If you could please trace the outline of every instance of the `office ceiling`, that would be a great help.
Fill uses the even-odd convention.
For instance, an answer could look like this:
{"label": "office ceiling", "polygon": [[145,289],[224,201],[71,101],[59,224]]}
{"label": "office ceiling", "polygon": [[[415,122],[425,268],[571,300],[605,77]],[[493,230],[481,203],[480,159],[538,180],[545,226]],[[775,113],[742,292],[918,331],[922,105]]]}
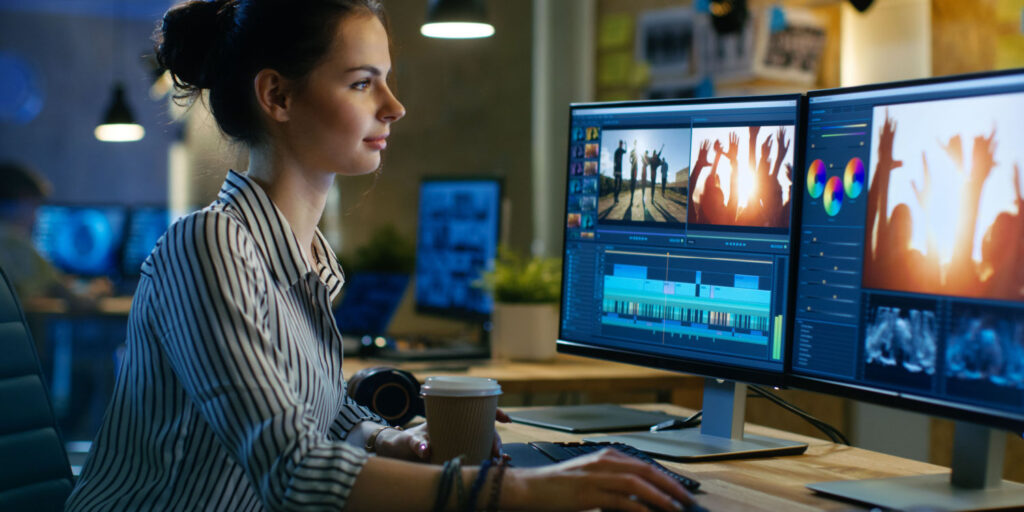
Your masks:
{"label": "office ceiling", "polygon": [[145,20],[158,20],[166,10],[180,0],[0,0],[0,11],[12,11],[33,12],[100,17],[114,17]]}

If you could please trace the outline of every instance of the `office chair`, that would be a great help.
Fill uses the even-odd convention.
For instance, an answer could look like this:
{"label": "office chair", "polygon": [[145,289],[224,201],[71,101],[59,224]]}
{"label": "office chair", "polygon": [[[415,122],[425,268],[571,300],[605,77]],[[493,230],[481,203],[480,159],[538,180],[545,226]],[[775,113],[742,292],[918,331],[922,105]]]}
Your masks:
{"label": "office chair", "polygon": [[0,267],[0,366],[0,510],[31,510],[35,512],[61,510],[73,487],[73,478],[68,458],[58,430],[33,340],[13,287],[5,272]]}

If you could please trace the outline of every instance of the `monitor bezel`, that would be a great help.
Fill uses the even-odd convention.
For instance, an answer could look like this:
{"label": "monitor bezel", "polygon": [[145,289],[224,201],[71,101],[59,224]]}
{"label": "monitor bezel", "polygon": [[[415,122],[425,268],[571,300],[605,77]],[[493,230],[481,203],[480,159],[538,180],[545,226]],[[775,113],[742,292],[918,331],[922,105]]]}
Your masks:
{"label": "monitor bezel", "polygon": [[[562,353],[702,376],[777,387],[784,387],[789,368],[791,351],[787,345],[783,355],[783,369],[779,371],[770,371],[724,364],[628,351],[591,343],[564,339],[562,332],[561,316],[565,306],[563,292],[559,300],[559,323],[556,350]],[[568,111],[568,134],[571,138],[573,114],[579,109],[599,108],[703,105],[721,103],[749,103],[775,101],[794,101],[796,109],[794,127],[797,135],[802,134],[805,103],[801,94],[782,94],[757,96],[600,102],[570,103]],[[795,284],[793,249],[796,240],[793,230],[793,220],[799,212],[799,201],[792,195],[790,227],[790,273],[785,285],[791,294]],[[567,276],[564,257],[568,233],[564,220],[568,212],[568,193],[564,191],[562,213],[562,281],[560,290],[564,292]],[[794,136],[794,166],[797,170],[803,166],[802,136]],[[568,171],[571,164],[571,145],[567,145],[564,173],[566,191],[568,190],[570,177]],[[787,333],[791,333],[793,300],[787,300],[785,326]],[[792,188],[796,191],[800,173],[794,172]]]}
{"label": "monitor bezel", "polygon": [[465,182],[488,182],[495,183],[498,188],[498,197],[497,214],[495,218],[495,226],[496,242],[495,253],[497,257],[497,251],[502,242],[502,205],[505,198],[505,177],[490,175],[440,175],[421,178],[417,190],[417,201],[416,206],[417,216],[416,237],[414,249],[417,260],[414,264],[412,280],[413,290],[413,304],[415,313],[473,322],[485,322],[491,319],[491,313],[483,313],[473,310],[458,308],[450,308],[438,307],[421,304],[418,299],[417,277],[418,265],[420,229],[419,220],[421,194],[423,186],[428,183],[442,182],[446,183]]}
{"label": "monitor bezel", "polygon": [[[1024,414],[1017,415],[993,408],[959,403],[944,399],[921,396],[838,380],[832,378],[795,373],[791,366],[794,344],[790,343],[787,358],[787,386],[876,404],[954,420],[973,422],[1024,434]],[[1014,75],[1024,76],[1024,68],[954,75],[899,81],[809,91],[805,97],[803,112],[810,113],[810,98],[863,92],[991,78]],[[794,257],[792,262],[797,265],[792,275],[793,287],[790,306],[793,310],[790,316],[791,325],[795,326],[795,305],[797,297],[798,257]],[[801,162],[806,158],[806,140],[801,140]],[[798,249],[802,233],[799,229],[793,247]],[[801,199],[797,204],[802,204],[805,197],[801,193]],[[794,173],[802,179],[804,173]]]}

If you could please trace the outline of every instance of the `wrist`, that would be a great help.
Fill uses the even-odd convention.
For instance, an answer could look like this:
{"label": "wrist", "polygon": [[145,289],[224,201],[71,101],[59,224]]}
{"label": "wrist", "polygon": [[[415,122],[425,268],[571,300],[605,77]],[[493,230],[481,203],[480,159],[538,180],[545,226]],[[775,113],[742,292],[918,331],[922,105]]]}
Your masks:
{"label": "wrist", "polygon": [[521,468],[509,468],[505,471],[502,483],[502,491],[500,495],[499,510],[523,510],[528,508],[526,505],[533,502],[529,495],[529,470]]}
{"label": "wrist", "polygon": [[369,452],[380,453],[386,442],[389,438],[399,434],[402,430],[401,427],[394,427],[385,425],[377,428],[366,438],[364,449]]}

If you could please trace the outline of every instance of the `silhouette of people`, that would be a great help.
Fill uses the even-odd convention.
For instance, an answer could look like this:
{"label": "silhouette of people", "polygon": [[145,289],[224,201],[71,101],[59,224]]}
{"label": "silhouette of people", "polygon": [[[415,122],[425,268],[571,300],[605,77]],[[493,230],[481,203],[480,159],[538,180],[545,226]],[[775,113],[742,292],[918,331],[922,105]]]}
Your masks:
{"label": "silhouette of people", "polygon": [[624,141],[620,140],[617,148],[614,153],[613,160],[614,192],[615,196],[613,202],[617,203],[619,198],[619,194],[621,190],[622,182],[622,162],[625,152],[624,145]]}
{"label": "silhouette of people", "polygon": [[[744,170],[739,161],[740,135],[736,132],[729,132],[726,147],[721,140],[705,140],[702,144],[690,180],[690,201],[698,204],[693,210],[690,221],[712,224],[753,226],[762,227],[786,227],[789,221],[790,201],[788,197],[784,200],[785,191],[779,181],[779,174],[784,164],[791,183],[792,164],[784,163],[792,143],[787,137],[785,127],[779,127],[776,133],[768,135],[760,145],[760,154],[757,142],[760,127],[748,127],[748,158],[745,163],[748,167]],[[712,147],[716,153],[711,173],[698,188],[698,180],[709,162],[707,154]],[[717,164],[723,156],[728,160],[730,169],[727,178],[717,172]],[[722,179],[729,179],[727,199],[722,186]],[[667,165],[663,165],[663,194],[667,179]],[[773,146],[778,149],[773,160],[772,153]],[[754,180],[744,187],[743,180]]]}
{"label": "silhouette of people", "polygon": [[647,180],[647,174],[650,163],[649,150],[645,150],[642,159],[642,178],[640,183],[642,191],[642,201],[645,197],[645,187]]}
{"label": "silhouette of people", "polygon": [[652,202],[654,201],[658,167],[660,166],[660,161],[657,155],[657,151],[652,151],[651,155],[648,160],[650,165],[651,175],[651,180]]}
{"label": "silhouette of people", "polygon": [[667,180],[668,174],[668,165],[666,160],[661,157],[661,149],[657,154],[660,166],[661,171],[662,185],[662,193],[665,197],[665,188]]}
{"label": "silhouette of people", "polygon": [[[935,245],[936,235],[924,220],[931,217],[932,206],[930,199],[931,180],[928,162],[923,151],[921,161],[924,183],[911,183],[924,218],[915,223],[909,204],[901,203],[896,205],[888,216],[889,190],[894,171],[902,167],[905,162],[894,158],[893,147],[898,125],[887,113],[880,134],[874,177],[869,190],[865,261],[865,285],[874,287],[922,292],[1010,299],[1024,298],[1024,273],[1019,262],[1024,254],[1022,239],[1024,235],[1024,201],[1021,197],[1019,164],[1013,163],[1014,212],[1002,210],[983,231],[980,261],[973,259],[982,189],[997,165],[994,157],[997,145],[995,127],[989,134],[973,137],[969,174],[966,171],[961,135],[955,135],[941,146],[958,172],[967,177],[960,194],[959,219],[955,228],[952,258],[948,263],[940,263]],[[925,253],[910,245],[916,229],[923,229],[926,240]]]}
{"label": "silhouette of people", "polygon": [[636,182],[638,167],[638,160],[636,150],[637,152],[636,146],[637,142],[635,139],[634,142],[633,147],[630,152],[631,174],[631,181],[630,185],[631,191],[631,205],[633,201],[636,186]]}
{"label": "silhouette of people", "polygon": [[0,164],[0,266],[6,273],[21,300],[43,297],[54,297],[64,299],[72,311],[91,311],[99,298],[113,293],[112,283],[106,278],[91,278],[84,287],[77,283],[75,278],[60,271],[38,251],[32,241],[31,234],[39,206],[43,204],[49,196],[52,188],[48,180],[31,168],[21,163],[7,162]]}
{"label": "silhouette of people", "polygon": [[691,194],[695,194],[701,175],[706,167],[711,166],[711,172],[705,180],[700,196],[696,201],[691,201],[689,212],[690,222],[706,224],[715,223],[721,216],[724,209],[724,196],[721,190],[719,178],[717,172],[718,165],[723,152],[719,141],[714,142],[715,155],[713,164],[708,161],[708,154],[712,144],[710,140],[704,140],[701,144],[690,180],[690,186]]}

